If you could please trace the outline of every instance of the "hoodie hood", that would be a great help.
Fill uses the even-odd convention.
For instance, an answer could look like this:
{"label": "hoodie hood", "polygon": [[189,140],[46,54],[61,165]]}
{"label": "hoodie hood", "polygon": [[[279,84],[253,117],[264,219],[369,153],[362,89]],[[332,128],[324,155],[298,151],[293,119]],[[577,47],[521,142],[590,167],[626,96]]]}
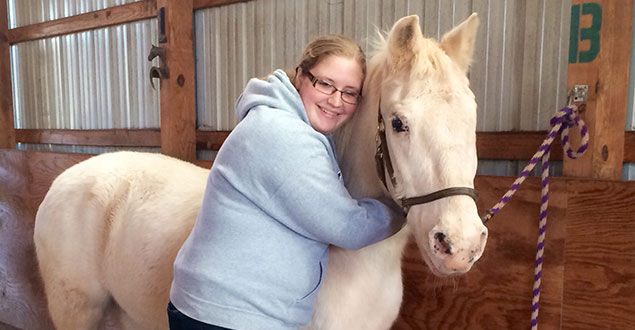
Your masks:
{"label": "hoodie hood", "polygon": [[235,107],[237,118],[240,120],[244,119],[248,112],[255,107],[264,106],[276,110],[285,111],[296,115],[308,124],[310,124],[303,103],[297,90],[283,70],[278,69],[268,76],[266,81],[255,78],[250,79],[245,88],[245,89],[236,102]]}

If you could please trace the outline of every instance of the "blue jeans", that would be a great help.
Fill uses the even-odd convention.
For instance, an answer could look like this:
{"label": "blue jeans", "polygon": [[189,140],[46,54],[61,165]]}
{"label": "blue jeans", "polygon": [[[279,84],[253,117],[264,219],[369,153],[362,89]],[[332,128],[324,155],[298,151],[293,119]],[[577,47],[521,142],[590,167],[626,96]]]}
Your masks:
{"label": "blue jeans", "polygon": [[167,310],[169,321],[169,326],[170,330],[232,330],[227,328],[222,327],[208,324],[193,319],[182,313],[170,302],[168,303]]}

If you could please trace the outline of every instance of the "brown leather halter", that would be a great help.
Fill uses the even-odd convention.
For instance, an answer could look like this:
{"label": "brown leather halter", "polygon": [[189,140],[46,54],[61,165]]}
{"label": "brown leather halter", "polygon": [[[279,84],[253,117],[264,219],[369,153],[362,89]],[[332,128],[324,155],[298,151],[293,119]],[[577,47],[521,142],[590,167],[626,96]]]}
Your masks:
{"label": "brown leather halter", "polygon": [[[392,186],[396,187],[397,184],[388,147],[385,131],[385,126],[383,118],[381,114],[381,109],[379,109],[378,116],[378,127],[376,137],[376,141],[377,147],[375,157],[378,175],[388,191],[388,186],[386,180],[386,171],[390,178]],[[428,194],[420,196],[400,199],[401,205],[407,215],[411,206],[427,203],[450,196],[464,195],[468,196],[477,201],[478,197],[478,191],[469,187],[450,187]]]}

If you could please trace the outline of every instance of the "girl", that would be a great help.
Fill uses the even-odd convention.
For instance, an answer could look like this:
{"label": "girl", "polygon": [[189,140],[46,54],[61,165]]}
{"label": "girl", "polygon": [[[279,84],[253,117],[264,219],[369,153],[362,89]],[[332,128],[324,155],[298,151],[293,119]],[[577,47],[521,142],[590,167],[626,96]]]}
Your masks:
{"label": "girl", "polygon": [[330,134],[352,116],[359,102],[366,71],[365,57],[359,46],[349,38],[336,35],[325,35],[307,45],[291,80],[283,70],[277,70],[265,80],[251,79],[236,103],[236,112],[240,122],[225,141],[211,169],[203,202],[192,232],[180,250],[174,264],[174,275],[168,308],[171,329],[296,329],[310,321],[313,302],[326,270],[329,244],[349,249],[358,249],[389,237],[404,225],[403,213],[394,202],[369,199],[354,200],[343,185]]}

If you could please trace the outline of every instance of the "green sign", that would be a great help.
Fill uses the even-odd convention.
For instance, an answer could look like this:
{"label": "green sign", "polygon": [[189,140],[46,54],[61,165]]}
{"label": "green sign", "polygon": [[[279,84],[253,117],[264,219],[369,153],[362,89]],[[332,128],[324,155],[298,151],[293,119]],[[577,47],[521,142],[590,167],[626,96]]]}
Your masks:
{"label": "green sign", "polygon": [[[597,3],[590,2],[590,3],[577,4],[572,6],[571,13],[571,27],[570,36],[569,63],[586,63],[591,62],[598,56],[600,49],[600,33],[602,22],[602,7]],[[591,15],[592,21],[591,25],[592,26],[580,29],[580,19],[581,15]],[[579,42],[584,40],[589,40],[590,46],[588,50],[579,52],[578,47]]]}

